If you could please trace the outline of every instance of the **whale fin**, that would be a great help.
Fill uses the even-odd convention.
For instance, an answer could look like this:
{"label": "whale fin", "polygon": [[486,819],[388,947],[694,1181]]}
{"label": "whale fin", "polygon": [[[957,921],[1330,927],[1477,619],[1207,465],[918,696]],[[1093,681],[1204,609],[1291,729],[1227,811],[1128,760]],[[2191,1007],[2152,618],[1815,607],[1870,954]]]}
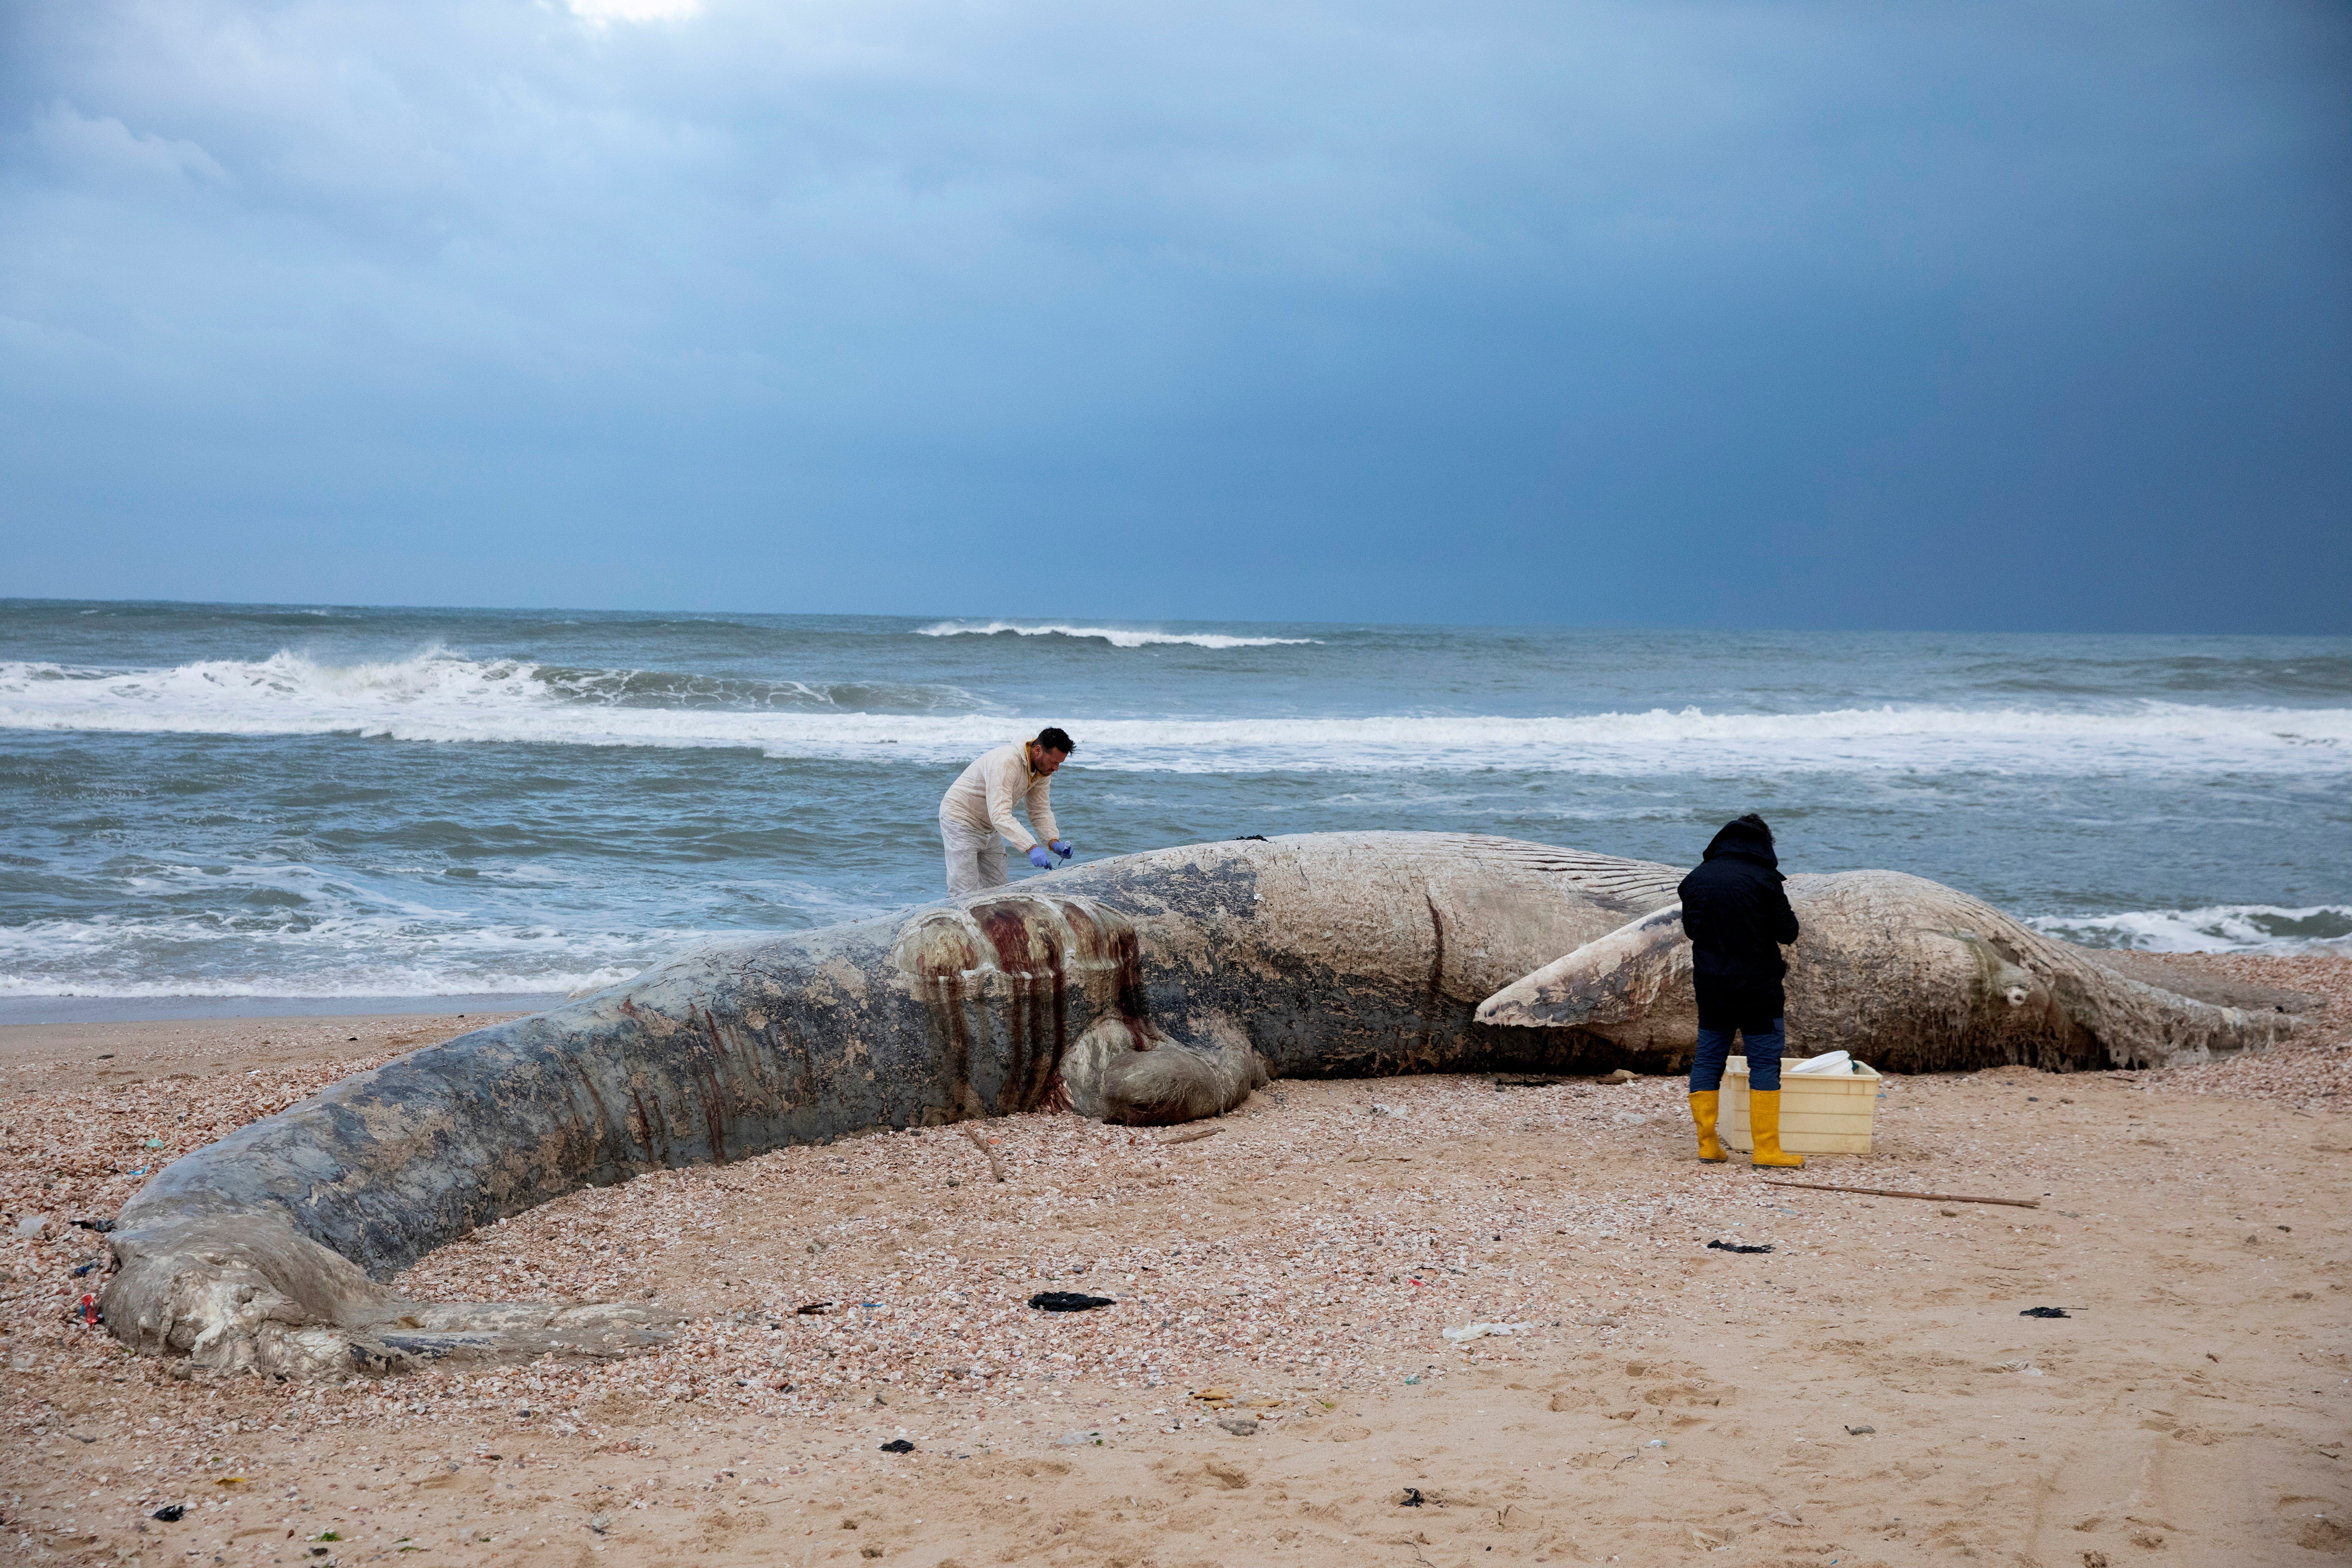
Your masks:
{"label": "whale fin", "polygon": [[1673,985],[1689,984],[1691,946],[1682,928],[1679,902],[1649,913],[1519,979],[1482,1002],[1474,1016],[1480,1024],[1544,1027],[1599,1026],[1632,1023],[1643,1017]]}

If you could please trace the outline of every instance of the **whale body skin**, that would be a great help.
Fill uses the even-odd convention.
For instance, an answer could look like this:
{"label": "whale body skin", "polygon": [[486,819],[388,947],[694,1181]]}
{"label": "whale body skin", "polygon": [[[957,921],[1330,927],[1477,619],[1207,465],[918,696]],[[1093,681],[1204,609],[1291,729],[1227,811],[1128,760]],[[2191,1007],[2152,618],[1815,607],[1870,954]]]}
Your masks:
{"label": "whale body skin", "polygon": [[[793,1144],[1063,1106],[1109,1121],[1166,1124],[1224,1111],[1270,1077],[1367,1077],[1443,1070],[1670,1068],[1692,1046],[1671,1000],[1643,1016],[1575,1023],[1475,1017],[1482,1000],[1674,903],[1678,868],[1465,834],[1362,833],[1189,846],[1107,860],[900,915],[707,949],[551,1011],[478,1030],[359,1074],[170,1165],[125,1205],[113,1233],[103,1303],[108,1329],[136,1348],[294,1375],[390,1371],[429,1358],[620,1353],[659,1338],[657,1316],[617,1306],[410,1302],[379,1281],[474,1228],[578,1189],[665,1167],[730,1162]],[[1940,990],[1920,1018],[1897,1018],[1905,1053],[1925,1043],[1936,1067],[2011,1060],[2103,1067],[2141,1049],[2070,1018],[2035,1032],[2015,1008],[1955,1007]],[[1841,1045],[1893,1068],[1831,1010],[1791,1021],[1810,1049]],[[2140,1029],[2203,1005],[2151,991]],[[1824,958],[1857,971],[1872,963],[1868,933],[1843,932],[1861,948]],[[2229,1048],[2207,1018],[2200,1049]]]}

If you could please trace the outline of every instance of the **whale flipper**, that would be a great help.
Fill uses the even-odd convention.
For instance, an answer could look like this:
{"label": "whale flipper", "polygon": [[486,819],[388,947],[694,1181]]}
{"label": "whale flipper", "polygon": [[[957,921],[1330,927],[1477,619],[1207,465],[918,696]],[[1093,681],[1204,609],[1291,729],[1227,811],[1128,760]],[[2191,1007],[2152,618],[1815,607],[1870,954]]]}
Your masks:
{"label": "whale flipper", "polygon": [[1480,1025],[1589,1028],[1643,1021],[1692,980],[1691,946],[1682,925],[1679,902],[1647,914],[1519,979],[1480,1003],[1474,1016]]}

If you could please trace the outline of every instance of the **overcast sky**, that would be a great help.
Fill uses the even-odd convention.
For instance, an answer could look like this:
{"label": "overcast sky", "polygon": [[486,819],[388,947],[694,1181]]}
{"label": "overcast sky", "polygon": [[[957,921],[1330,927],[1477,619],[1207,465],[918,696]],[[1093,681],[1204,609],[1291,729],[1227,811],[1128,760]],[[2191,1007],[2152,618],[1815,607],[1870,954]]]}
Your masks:
{"label": "overcast sky", "polygon": [[11,0],[0,18],[0,595],[1101,616],[2025,629],[2352,631],[2352,6],[2289,4],[1287,3],[1108,6],[1056,0]]}

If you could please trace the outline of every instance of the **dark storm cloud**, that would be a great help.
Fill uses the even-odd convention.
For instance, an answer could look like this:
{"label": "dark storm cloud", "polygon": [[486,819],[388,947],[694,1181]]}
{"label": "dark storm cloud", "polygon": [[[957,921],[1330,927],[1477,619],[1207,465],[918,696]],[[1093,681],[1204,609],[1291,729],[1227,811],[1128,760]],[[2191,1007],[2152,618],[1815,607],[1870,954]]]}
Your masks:
{"label": "dark storm cloud", "polygon": [[2173,5],[1239,5],[1117,15],[1081,5],[717,4],[635,18],[524,4],[53,4],[9,13],[0,278],[12,592],[99,595],[1368,618],[2338,629],[2347,567],[2347,27],[2332,8]]}

